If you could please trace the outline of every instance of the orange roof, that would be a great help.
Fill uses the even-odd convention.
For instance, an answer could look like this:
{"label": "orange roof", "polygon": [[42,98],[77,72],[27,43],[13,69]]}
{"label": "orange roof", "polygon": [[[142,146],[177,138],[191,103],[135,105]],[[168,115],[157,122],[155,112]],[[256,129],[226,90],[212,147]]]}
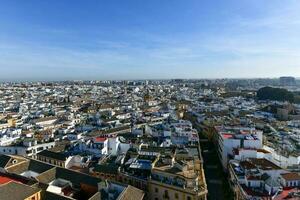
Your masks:
{"label": "orange roof", "polygon": [[1,172],[0,175],[0,185],[7,184],[5,183],[12,182],[21,183],[25,183],[28,182],[24,179],[22,178],[24,177],[15,177],[11,175],[7,174]]}
{"label": "orange roof", "polygon": [[288,173],[284,174],[281,174],[282,178],[284,178],[286,180],[300,180],[300,175],[297,173]]}
{"label": "orange roof", "polygon": [[231,134],[222,134],[222,135],[225,139],[229,139],[233,137],[233,135]]}
{"label": "orange roof", "polygon": [[95,137],[94,140],[96,142],[103,142],[108,138],[104,137]]}
{"label": "orange roof", "polygon": [[3,176],[0,176],[0,185],[5,184],[12,181],[16,182],[20,182],[18,181],[17,181],[11,178]]}
{"label": "orange roof", "polygon": [[274,200],[278,200],[291,199],[291,200],[293,199],[297,200],[297,197],[293,198],[289,198],[289,194],[292,192],[297,192],[297,188],[287,188],[289,189],[284,189],[281,193],[274,198]]}

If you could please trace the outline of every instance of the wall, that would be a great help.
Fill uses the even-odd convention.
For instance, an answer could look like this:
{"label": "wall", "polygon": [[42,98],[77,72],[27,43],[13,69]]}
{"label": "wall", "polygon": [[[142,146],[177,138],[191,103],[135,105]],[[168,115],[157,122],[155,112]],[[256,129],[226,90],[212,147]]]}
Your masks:
{"label": "wall", "polygon": [[263,147],[263,148],[272,153],[272,159],[271,161],[275,163],[277,165],[283,168],[285,168],[295,166],[299,166],[300,164],[300,156],[296,157],[292,156],[286,157],[277,153],[273,148],[266,146]]}
{"label": "wall", "polygon": [[173,200],[204,200],[206,199],[206,195],[202,195],[198,196],[197,193],[193,192],[189,192],[189,191],[182,188],[177,188],[173,186],[169,186],[165,184],[161,184],[160,182],[154,181],[150,181],[149,184],[149,195],[149,200],[156,200],[167,199],[165,195],[167,190],[167,192],[169,199]]}
{"label": "wall", "polygon": [[33,195],[25,199],[26,200],[41,200],[41,192],[38,192]]}

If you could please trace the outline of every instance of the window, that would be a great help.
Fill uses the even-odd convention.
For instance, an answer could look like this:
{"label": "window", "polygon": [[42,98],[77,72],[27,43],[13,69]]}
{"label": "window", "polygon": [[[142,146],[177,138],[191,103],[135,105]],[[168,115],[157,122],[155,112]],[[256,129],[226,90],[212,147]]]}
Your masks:
{"label": "window", "polygon": [[43,147],[39,147],[38,149],[37,147],[37,151],[42,151],[43,149]]}
{"label": "window", "polygon": [[189,196],[187,196],[187,200],[191,200],[192,198]]}
{"label": "window", "polygon": [[168,200],[169,196],[168,190],[165,190],[164,193],[164,198],[167,198]]}
{"label": "window", "polygon": [[175,199],[178,199],[179,196],[178,193],[175,193]]}
{"label": "window", "polygon": [[32,153],[32,150],[28,150],[27,149],[26,154],[28,154]]}
{"label": "window", "polygon": [[158,193],[158,188],[155,188],[155,192]]}

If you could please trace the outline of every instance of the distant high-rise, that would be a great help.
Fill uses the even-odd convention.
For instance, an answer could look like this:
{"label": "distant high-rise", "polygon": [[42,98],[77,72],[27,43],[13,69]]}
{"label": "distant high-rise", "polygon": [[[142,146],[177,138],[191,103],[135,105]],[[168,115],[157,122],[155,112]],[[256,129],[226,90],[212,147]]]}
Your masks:
{"label": "distant high-rise", "polygon": [[296,85],[296,82],[294,77],[280,77],[280,85],[285,86],[291,86]]}

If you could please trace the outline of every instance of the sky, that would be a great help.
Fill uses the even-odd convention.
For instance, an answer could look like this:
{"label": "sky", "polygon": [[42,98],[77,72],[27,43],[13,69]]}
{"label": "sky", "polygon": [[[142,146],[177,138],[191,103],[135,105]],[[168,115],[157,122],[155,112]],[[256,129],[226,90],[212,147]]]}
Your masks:
{"label": "sky", "polygon": [[2,0],[0,7],[0,80],[48,80],[93,79],[101,80],[112,79],[157,79],[180,78],[248,78],[290,76],[300,77],[300,0],[161,0],[32,0]]}

